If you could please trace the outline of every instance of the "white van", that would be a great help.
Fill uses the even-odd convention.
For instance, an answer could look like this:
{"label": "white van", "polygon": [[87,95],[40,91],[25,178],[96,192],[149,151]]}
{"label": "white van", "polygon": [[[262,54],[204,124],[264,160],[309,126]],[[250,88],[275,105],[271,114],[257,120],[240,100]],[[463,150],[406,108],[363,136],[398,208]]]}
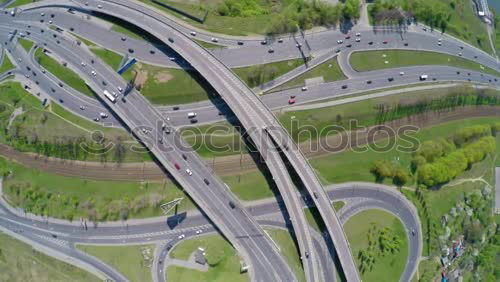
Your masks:
{"label": "white van", "polygon": [[188,118],[193,118],[197,116],[198,115],[194,112],[189,112],[188,114]]}

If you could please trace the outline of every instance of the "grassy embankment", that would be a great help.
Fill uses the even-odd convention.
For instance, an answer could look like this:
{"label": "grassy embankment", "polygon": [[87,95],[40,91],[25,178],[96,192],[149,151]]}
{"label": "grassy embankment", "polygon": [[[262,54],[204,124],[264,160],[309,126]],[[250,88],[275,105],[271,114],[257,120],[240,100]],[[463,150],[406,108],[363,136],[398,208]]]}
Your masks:
{"label": "grassy embankment", "polygon": [[155,245],[145,245],[123,246],[108,246],[86,245],[77,245],[77,248],[101,260],[117,270],[131,281],[153,281],[149,264],[153,264]]}
{"label": "grassy embankment", "polygon": [[0,232],[0,281],[90,281],[101,281],[97,277],[79,268],[67,263],[46,255],[34,249],[29,245]]}
{"label": "grassy embankment", "polygon": [[450,66],[479,71],[498,76],[500,77],[500,73],[497,71],[487,67],[485,67],[473,61],[456,56],[441,53],[425,51],[393,50],[382,50],[378,51],[366,51],[354,52],[350,57],[350,62],[353,68],[358,71],[368,71],[382,69],[394,68],[407,66],[426,65],[441,65]]}

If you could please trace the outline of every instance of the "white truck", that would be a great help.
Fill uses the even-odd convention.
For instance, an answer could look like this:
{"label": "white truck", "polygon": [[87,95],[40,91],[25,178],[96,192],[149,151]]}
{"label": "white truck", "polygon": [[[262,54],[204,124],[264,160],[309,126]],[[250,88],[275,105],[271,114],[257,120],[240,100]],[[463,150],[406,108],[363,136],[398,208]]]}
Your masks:
{"label": "white truck", "polygon": [[113,103],[117,102],[116,101],[116,99],[109,91],[105,90],[103,92],[107,99],[111,101]]}
{"label": "white truck", "polygon": [[188,114],[188,118],[193,118],[197,116],[198,115],[194,112],[189,112]]}

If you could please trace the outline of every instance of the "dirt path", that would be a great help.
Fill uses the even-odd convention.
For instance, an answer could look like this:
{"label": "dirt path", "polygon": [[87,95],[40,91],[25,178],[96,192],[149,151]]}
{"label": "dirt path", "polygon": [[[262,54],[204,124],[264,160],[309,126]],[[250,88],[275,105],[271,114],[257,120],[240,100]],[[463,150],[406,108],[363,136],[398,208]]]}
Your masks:
{"label": "dirt path", "polygon": [[[121,164],[64,160],[39,156],[33,153],[25,153],[19,152],[4,144],[0,144],[0,155],[28,167],[55,174],[74,177],[98,180],[159,181],[165,179],[165,174],[156,163],[125,163]],[[482,106],[474,107],[461,108],[452,112],[427,113],[386,123],[390,128],[397,128],[403,125],[413,125],[424,128],[451,121],[479,117],[500,117],[500,112],[497,107]],[[319,141],[322,146],[318,146],[318,142],[304,142],[299,145],[308,158],[313,158],[343,151],[346,149],[332,148],[341,143],[343,138],[349,135],[353,143],[359,145],[367,145],[366,133],[359,133],[355,135],[349,132],[320,139]],[[258,168],[252,157],[246,154],[214,158],[207,161],[207,165],[220,176],[235,175],[254,171]],[[388,137],[377,133],[374,137],[374,141],[381,140]]]}

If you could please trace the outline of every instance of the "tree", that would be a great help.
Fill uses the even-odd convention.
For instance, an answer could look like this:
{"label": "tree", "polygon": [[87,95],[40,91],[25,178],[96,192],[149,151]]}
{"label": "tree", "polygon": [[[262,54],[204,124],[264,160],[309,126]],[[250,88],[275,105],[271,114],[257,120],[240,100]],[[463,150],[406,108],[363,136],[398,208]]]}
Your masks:
{"label": "tree", "polygon": [[389,161],[385,160],[378,160],[374,162],[372,167],[370,171],[376,178],[376,181],[380,183],[381,181],[382,183],[385,178],[389,177],[389,178],[393,176],[393,167],[391,163]]}
{"label": "tree", "polygon": [[358,19],[360,16],[360,1],[358,0],[346,0],[343,9],[343,14],[344,18],[349,19]]}
{"label": "tree", "polygon": [[400,188],[406,184],[410,179],[410,177],[407,171],[402,168],[398,167],[400,168],[395,169],[393,177],[393,184],[396,186]]}

